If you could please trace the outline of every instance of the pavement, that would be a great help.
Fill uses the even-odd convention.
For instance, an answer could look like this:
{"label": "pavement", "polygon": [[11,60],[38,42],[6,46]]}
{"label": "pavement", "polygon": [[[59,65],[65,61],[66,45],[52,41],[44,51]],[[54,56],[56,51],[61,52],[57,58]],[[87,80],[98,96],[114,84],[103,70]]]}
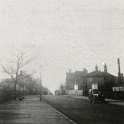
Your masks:
{"label": "pavement", "polygon": [[[110,99],[104,99],[110,104],[119,105],[120,106],[124,106],[124,100],[120,100]],[[83,99],[88,100],[88,97],[84,96],[77,96],[71,95],[70,97],[79,99]]]}
{"label": "pavement", "polygon": [[42,101],[40,103],[39,96],[28,96],[22,101],[13,101],[9,103],[4,104],[0,104],[0,124],[74,124],[73,121],[72,121],[64,115],[58,111],[57,110],[46,103]]}

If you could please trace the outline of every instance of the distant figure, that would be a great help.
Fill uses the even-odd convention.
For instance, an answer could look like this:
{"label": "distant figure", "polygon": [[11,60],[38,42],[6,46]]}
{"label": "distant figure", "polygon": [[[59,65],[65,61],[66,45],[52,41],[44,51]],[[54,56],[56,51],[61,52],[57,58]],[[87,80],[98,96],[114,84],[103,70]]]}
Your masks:
{"label": "distant figure", "polygon": [[20,101],[24,100],[24,96],[22,96],[18,98],[16,99]]}
{"label": "distant figure", "polygon": [[42,101],[42,97],[40,93],[40,101]]}

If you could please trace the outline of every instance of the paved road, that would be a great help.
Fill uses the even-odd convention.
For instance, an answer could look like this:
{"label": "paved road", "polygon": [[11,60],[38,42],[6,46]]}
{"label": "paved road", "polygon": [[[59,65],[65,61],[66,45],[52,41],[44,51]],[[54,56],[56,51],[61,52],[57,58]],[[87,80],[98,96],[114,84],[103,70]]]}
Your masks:
{"label": "paved road", "polygon": [[57,109],[65,114],[79,124],[124,124],[124,106],[119,105],[107,104],[90,104],[88,100],[86,99],[78,99],[73,97],[67,96],[44,96],[44,99],[46,99],[46,101]]}
{"label": "paved road", "polygon": [[2,104],[0,106],[0,124],[72,124],[72,122],[71,122],[60,113],[53,108],[49,105],[43,102],[40,102],[38,96],[32,96],[25,98],[25,100],[23,101],[14,101],[10,103]]}

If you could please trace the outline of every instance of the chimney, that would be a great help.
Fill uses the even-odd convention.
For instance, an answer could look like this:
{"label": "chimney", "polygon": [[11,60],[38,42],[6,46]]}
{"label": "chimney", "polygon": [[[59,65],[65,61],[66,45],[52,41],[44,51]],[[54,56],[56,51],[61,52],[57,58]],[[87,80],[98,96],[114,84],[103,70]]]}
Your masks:
{"label": "chimney", "polygon": [[98,66],[96,64],[95,69],[95,71],[98,72]]}
{"label": "chimney", "polygon": [[121,74],[120,65],[120,59],[118,57],[117,61],[118,67],[118,76],[119,78]]}
{"label": "chimney", "polygon": [[104,72],[107,73],[107,66],[108,65],[104,64]]}
{"label": "chimney", "polygon": [[118,67],[118,83],[121,83],[121,76],[120,63],[120,59],[118,57],[117,61]]}

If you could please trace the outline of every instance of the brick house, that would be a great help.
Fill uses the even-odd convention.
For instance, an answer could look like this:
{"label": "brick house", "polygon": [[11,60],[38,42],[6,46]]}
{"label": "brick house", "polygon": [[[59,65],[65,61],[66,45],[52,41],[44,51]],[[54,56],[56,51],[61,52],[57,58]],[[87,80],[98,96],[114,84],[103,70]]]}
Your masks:
{"label": "brick house", "polygon": [[98,89],[102,91],[105,96],[110,97],[112,94],[112,88],[115,84],[116,78],[115,76],[107,72],[95,71],[92,72],[87,74],[85,78],[87,79],[87,81],[85,85],[86,93],[87,94],[88,93],[88,89],[92,88],[93,85],[96,85]]}
{"label": "brick house", "polygon": [[[75,94],[79,92],[81,92],[78,94],[83,95],[88,95],[88,90],[94,86],[92,85],[97,86],[98,89],[102,91],[105,96],[110,97],[111,97],[112,93],[112,88],[115,84],[117,77],[107,72],[107,67],[105,63],[104,67],[104,71],[99,71],[97,66],[95,66],[95,71],[88,73],[88,71],[86,69],[82,71],[71,72],[67,72],[66,75],[66,82],[65,87],[68,95],[69,94]],[[78,89],[76,92],[74,88],[75,84],[78,85]]]}

